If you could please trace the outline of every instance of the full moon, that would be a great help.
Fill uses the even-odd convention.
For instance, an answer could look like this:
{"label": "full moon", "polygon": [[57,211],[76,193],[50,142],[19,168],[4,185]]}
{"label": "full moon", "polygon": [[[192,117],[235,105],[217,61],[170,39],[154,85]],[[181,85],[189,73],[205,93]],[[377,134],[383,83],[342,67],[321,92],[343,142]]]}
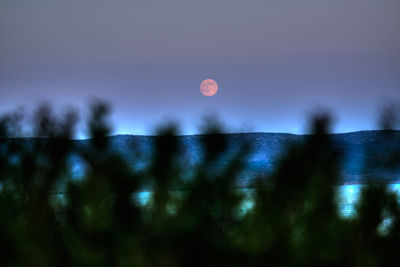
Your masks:
{"label": "full moon", "polygon": [[216,81],[212,79],[206,79],[202,81],[200,85],[200,90],[203,95],[208,96],[212,96],[216,94],[218,90],[218,85]]}

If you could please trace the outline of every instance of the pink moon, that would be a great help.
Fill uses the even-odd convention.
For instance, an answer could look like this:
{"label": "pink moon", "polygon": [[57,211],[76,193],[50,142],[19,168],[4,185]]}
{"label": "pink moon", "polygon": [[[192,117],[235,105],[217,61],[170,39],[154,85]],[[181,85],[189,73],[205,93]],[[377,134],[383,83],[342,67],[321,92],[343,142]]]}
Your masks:
{"label": "pink moon", "polygon": [[212,79],[206,79],[201,82],[200,89],[201,93],[206,96],[212,96],[216,94],[218,90],[218,85],[216,81]]}

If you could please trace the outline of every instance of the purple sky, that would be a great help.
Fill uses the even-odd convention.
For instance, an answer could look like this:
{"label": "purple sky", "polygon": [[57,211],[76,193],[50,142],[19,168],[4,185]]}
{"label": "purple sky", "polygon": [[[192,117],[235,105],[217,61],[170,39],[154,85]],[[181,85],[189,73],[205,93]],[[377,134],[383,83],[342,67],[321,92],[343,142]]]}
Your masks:
{"label": "purple sky", "polygon": [[[400,1],[396,0],[278,0],[171,0],[167,1],[143,0],[138,1],[128,0],[1,0],[0,5],[0,112],[22,106],[31,109],[44,99],[59,107],[73,105],[83,108],[92,97],[104,99],[113,105],[113,120],[117,133],[147,134],[152,132],[156,124],[166,118],[176,118],[182,122],[184,133],[195,133],[203,115],[218,114],[233,131],[271,131],[299,133],[304,132],[307,115],[318,107],[326,107],[336,114],[335,131],[340,132],[375,128],[378,109],[387,101],[400,101]],[[213,97],[202,96],[199,89],[201,81],[207,78],[215,79],[219,85],[219,92]]]}

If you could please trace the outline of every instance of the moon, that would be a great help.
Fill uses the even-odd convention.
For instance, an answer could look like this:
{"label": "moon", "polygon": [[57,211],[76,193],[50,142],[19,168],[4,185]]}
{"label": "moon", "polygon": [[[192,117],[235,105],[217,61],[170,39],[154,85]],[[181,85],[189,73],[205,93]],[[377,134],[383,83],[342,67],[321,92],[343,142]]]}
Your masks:
{"label": "moon", "polygon": [[200,85],[200,90],[203,95],[208,96],[212,96],[216,94],[218,90],[218,85],[216,81],[212,79],[206,79],[202,81]]}

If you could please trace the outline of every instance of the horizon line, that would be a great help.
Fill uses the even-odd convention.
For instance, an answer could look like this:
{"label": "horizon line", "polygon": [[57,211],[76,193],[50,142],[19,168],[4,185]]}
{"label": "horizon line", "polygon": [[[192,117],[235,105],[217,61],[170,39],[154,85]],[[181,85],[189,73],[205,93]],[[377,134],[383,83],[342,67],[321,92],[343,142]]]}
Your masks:
{"label": "horizon line", "polygon": [[[176,137],[197,136],[202,136],[212,134],[226,135],[245,134],[277,134],[299,136],[304,136],[313,135],[313,133],[309,133],[299,134],[287,132],[268,132],[256,131],[254,132],[231,132],[209,133],[183,134],[179,134],[175,135]],[[353,134],[357,133],[378,132],[399,132],[400,134],[400,129],[377,129],[373,130],[363,130],[344,132],[330,132],[326,135],[336,135]],[[149,137],[156,137],[161,135],[153,134],[140,134],[118,133],[107,135],[103,137],[107,137],[128,136]],[[19,137],[0,137],[0,141],[2,139],[50,139],[53,137],[49,137],[43,136],[44,137],[36,136],[23,136]],[[94,137],[86,137],[84,138],[73,138],[69,139],[78,141],[85,140],[90,140]]]}

